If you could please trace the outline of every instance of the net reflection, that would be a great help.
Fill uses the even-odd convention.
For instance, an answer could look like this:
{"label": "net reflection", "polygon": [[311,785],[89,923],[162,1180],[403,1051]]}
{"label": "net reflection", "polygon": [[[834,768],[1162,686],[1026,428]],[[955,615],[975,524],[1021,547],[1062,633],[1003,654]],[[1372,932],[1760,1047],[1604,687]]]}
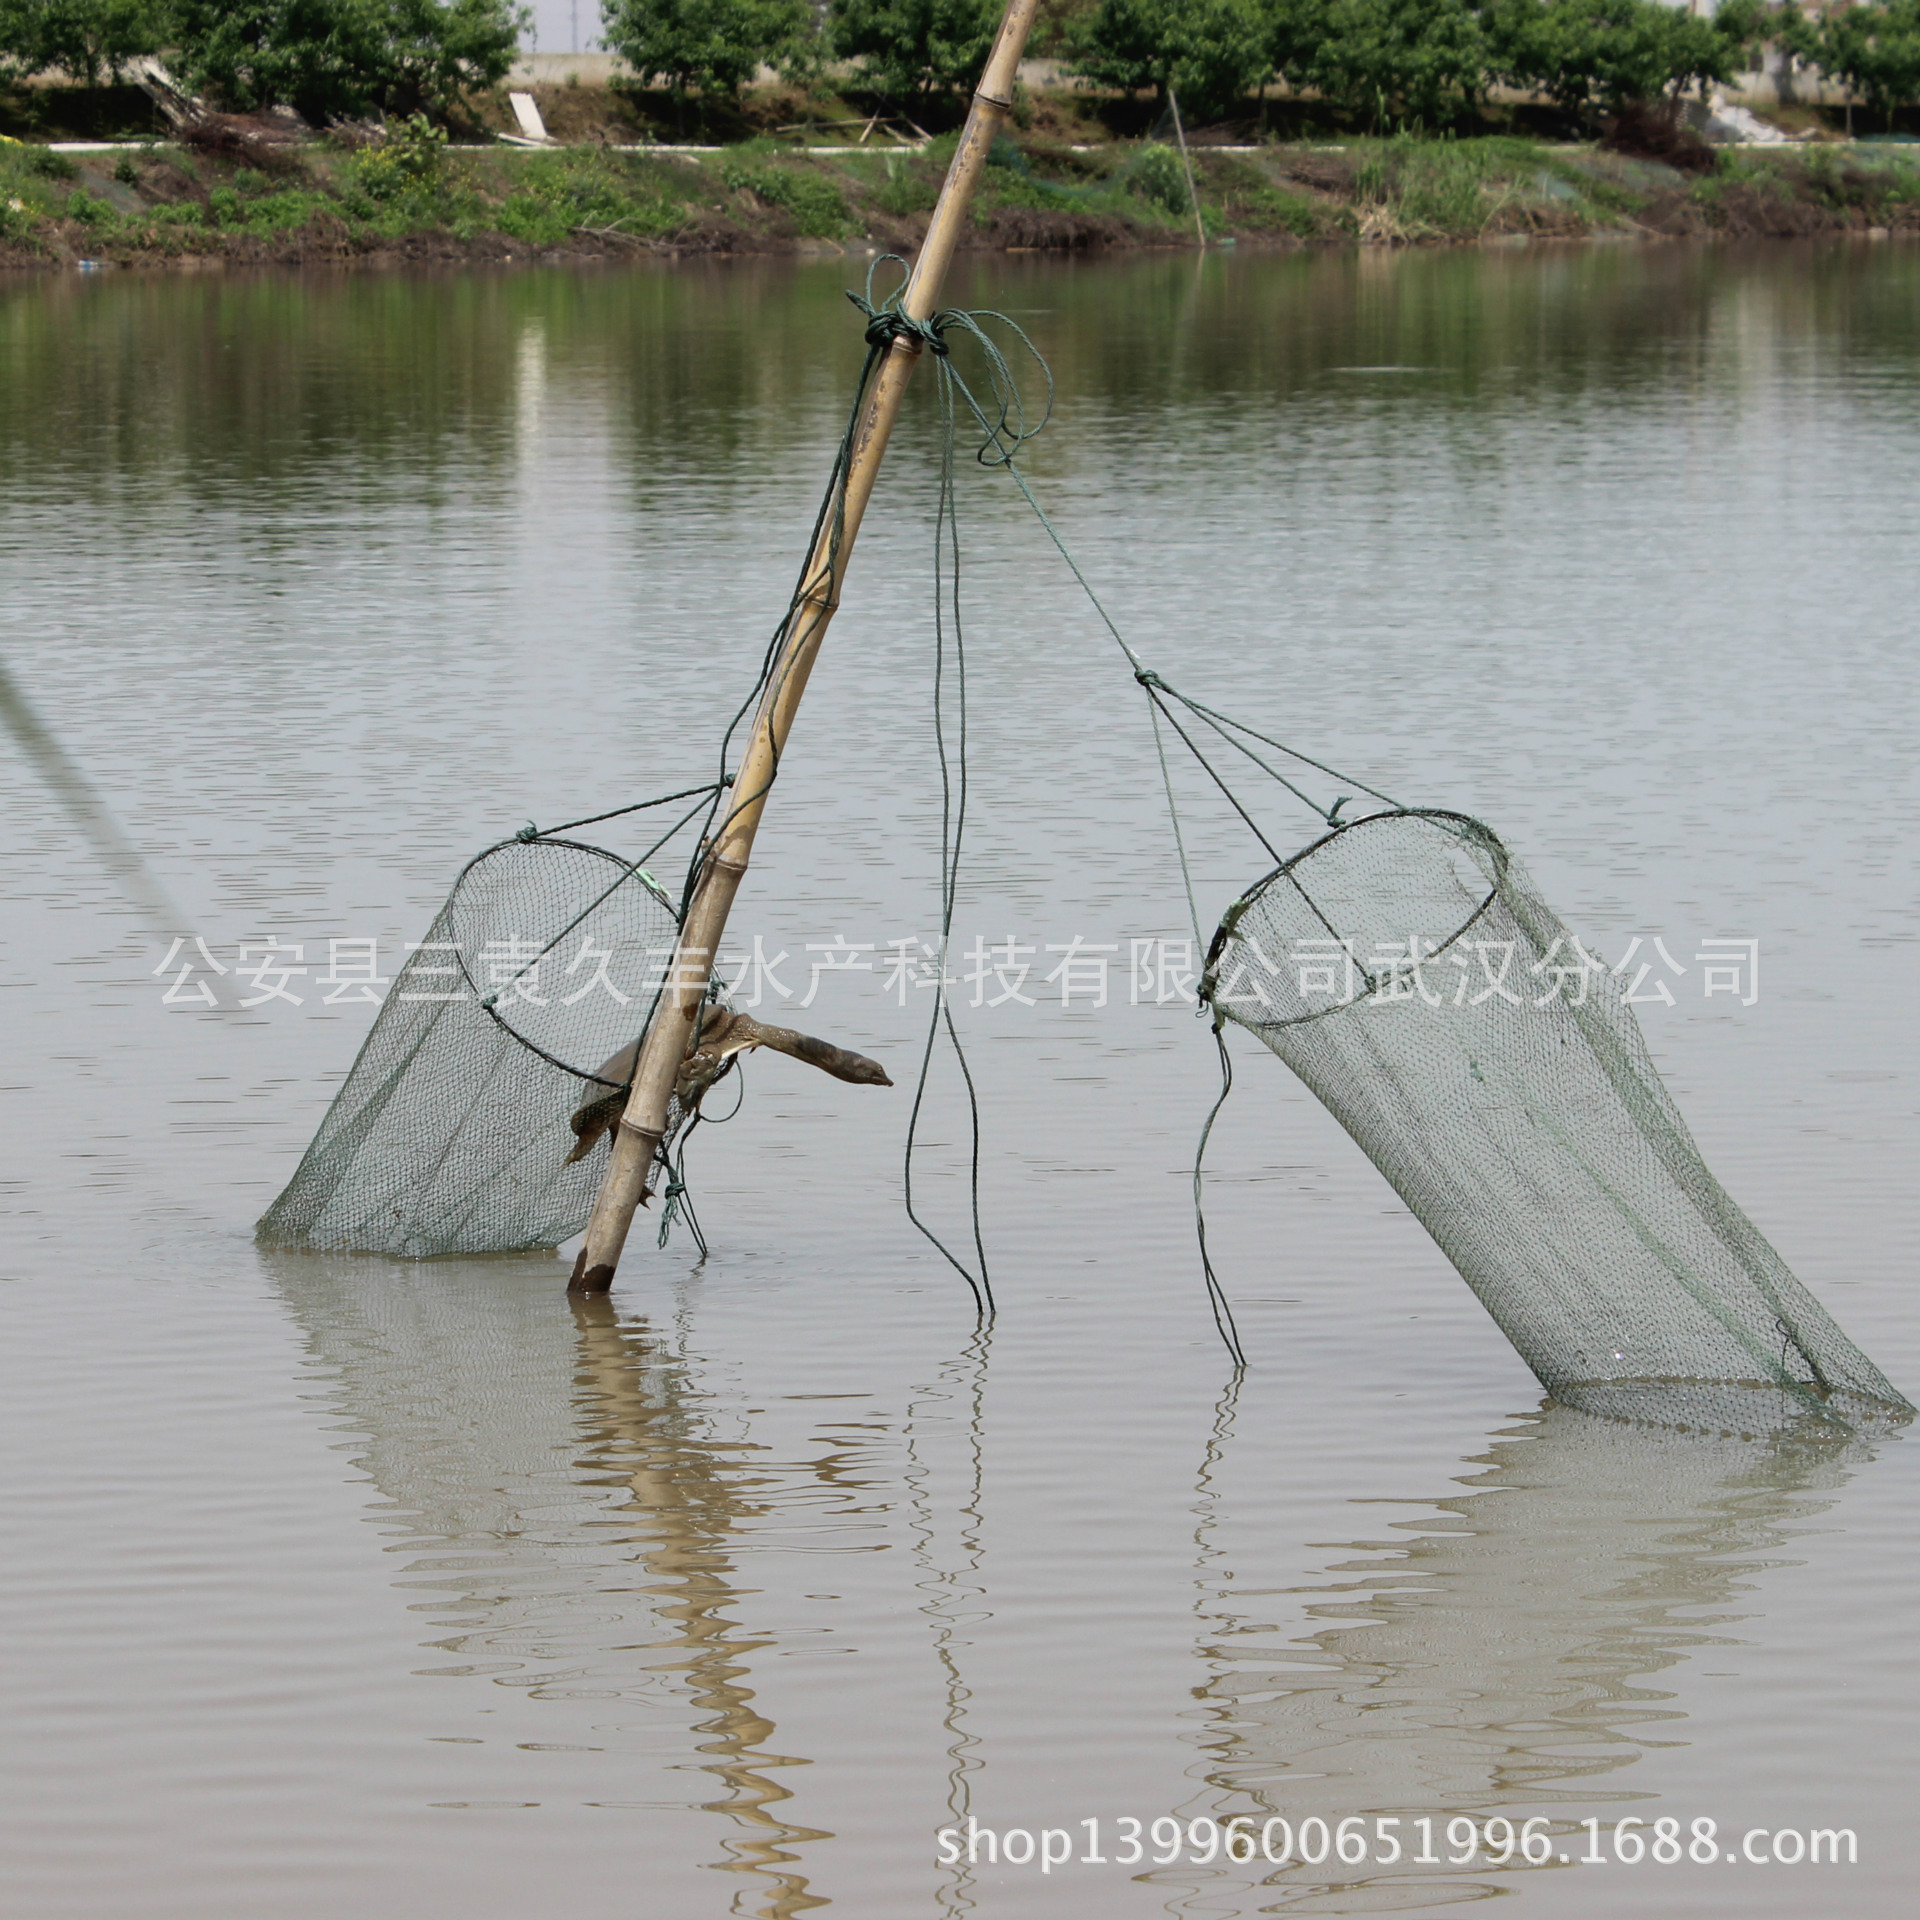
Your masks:
{"label": "net reflection", "polygon": [[[1646,1750],[1685,1745],[1679,1690],[1658,1680],[1702,1648],[1736,1643],[1758,1575],[1787,1561],[1781,1552],[1870,1456],[1861,1441],[1812,1418],[1753,1433],[1711,1436],[1605,1421],[1549,1403],[1470,1460],[1459,1491],[1421,1505],[1422,1516],[1388,1523],[1399,1538],[1358,1540],[1305,1588],[1246,1590],[1219,1538],[1218,1483],[1229,1455],[1234,1406],[1226,1401],[1198,1488],[1207,1726],[1200,1736],[1206,1789],[1182,1814],[1304,1821],[1399,1816],[1406,1857],[1387,1865],[1377,1844],[1363,1863],[1251,1867],[1236,1876],[1244,1905],[1222,1904],[1224,1874],[1193,1883],[1207,1913],[1393,1911],[1519,1892],[1512,1866],[1418,1864],[1417,1817],[1434,1815],[1434,1852],[1446,1859],[1445,1819],[1458,1814],[1547,1815],[1559,1833],[1612,1802],[1646,1802],[1628,1772]],[[1305,1613],[1309,1631],[1277,1624],[1270,1610]]]}
{"label": "net reflection", "polygon": [[[385,1498],[376,1515],[409,1556],[401,1582],[438,1631],[428,1644],[454,1661],[420,1670],[441,1677],[484,1677],[539,1700],[588,1703],[600,1723],[610,1703],[647,1703],[651,1751],[672,1768],[675,1748],[718,1786],[691,1804],[727,1822],[723,1856],[709,1865],[744,1878],[731,1910],[777,1920],[826,1904],[799,1869],[797,1847],[833,1836],[782,1817],[793,1792],[775,1776],[806,1761],[774,1750],[775,1727],[749,1685],[751,1656],[773,1644],[741,1626],[738,1559],[756,1522],[779,1514],[789,1470],[755,1460],[759,1447],[721,1434],[675,1343],[605,1300],[568,1301],[554,1288],[550,1262],[446,1261],[404,1267],[379,1259],[262,1253],[317,1362],[336,1378],[335,1399],[357,1463]],[[804,1463],[814,1487],[836,1472],[829,1460]]]}

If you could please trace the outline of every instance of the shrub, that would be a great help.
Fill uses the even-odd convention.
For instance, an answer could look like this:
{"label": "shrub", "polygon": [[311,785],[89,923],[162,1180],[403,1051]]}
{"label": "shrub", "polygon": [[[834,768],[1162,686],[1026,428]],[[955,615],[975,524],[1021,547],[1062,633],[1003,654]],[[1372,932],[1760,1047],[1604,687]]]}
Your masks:
{"label": "shrub", "polygon": [[1267,80],[1274,67],[1272,26],[1269,8],[1258,0],[1102,0],[1073,31],[1071,70],[1104,85],[1132,90],[1151,89],[1163,102],[1171,91],[1195,114],[1225,108]]}
{"label": "shrub", "polygon": [[828,41],[835,54],[860,61],[867,76],[884,92],[924,98],[973,86],[997,31],[1001,10],[998,0],[835,0],[828,24]]}
{"label": "shrub", "polygon": [[78,177],[78,165],[70,158],[47,147],[35,146],[26,149],[23,164],[29,172],[47,179],[69,181]]}
{"label": "shrub", "polygon": [[1597,108],[1616,110],[1630,102],[1656,100],[1706,82],[1725,83],[1739,71],[1760,23],[1751,5],[1727,3],[1711,16],[1697,17],[1654,0],[1496,0],[1486,13],[1490,57],[1498,75],[1512,84],[1538,90],[1568,110],[1590,117]]}
{"label": "shrub", "polygon": [[386,138],[360,150],[350,159],[345,170],[352,188],[366,199],[387,204],[410,196],[432,195],[441,184],[447,140],[446,131],[433,125],[422,113],[390,126]]}
{"label": "shrub", "polygon": [[1141,196],[1158,204],[1171,214],[1184,217],[1192,211],[1192,199],[1189,191],[1186,169],[1178,152],[1164,144],[1148,144],[1140,153],[1133,169],[1131,184]]}
{"label": "shrub", "polygon": [[212,92],[229,105],[249,111],[286,100],[313,124],[374,109],[444,113],[462,91],[497,84],[514,59],[525,12],[511,0],[239,0],[173,0],[180,65],[189,85]]}
{"label": "shrub", "polygon": [[1475,107],[1487,87],[1490,50],[1478,10],[1466,0],[1278,0],[1273,18],[1275,62],[1293,85],[1311,87],[1378,128],[1390,125],[1435,127],[1446,125]]}
{"label": "shrub", "polygon": [[778,63],[794,43],[809,15],[803,0],[607,0],[602,29],[605,46],[620,56],[641,82],[664,81],[679,107],[690,91],[706,96],[734,96],[763,63]]}
{"label": "shrub", "polygon": [[106,200],[96,197],[83,188],[77,188],[70,195],[63,211],[66,218],[90,227],[110,226],[118,219],[115,210]]}
{"label": "shrub", "polygon": [[1791,52],[1817,66],[1881,116],[1890,130],[1896,109],[1920,100],[1920,0],[1877,0],[1826,13],[1817,21],[1809,21],[1791,4],[1780,20],[1780,38]]}
{"label": "shrub", "polygon": [[118,80],[127,61],[160,48],[168,26],[165,0],[0,0],[0,71],[11,66],[22,72],[58,71],[80,84],[97,87],[105,76]]}

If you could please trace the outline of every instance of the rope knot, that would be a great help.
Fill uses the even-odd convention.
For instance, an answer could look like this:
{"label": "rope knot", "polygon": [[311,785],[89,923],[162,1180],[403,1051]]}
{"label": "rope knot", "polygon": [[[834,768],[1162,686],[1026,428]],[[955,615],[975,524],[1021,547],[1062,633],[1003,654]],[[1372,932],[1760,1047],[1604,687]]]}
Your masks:
{"label": "rope knot", "polygon": [[1159,674],[1150,669],[1136,669],[1134,676],[1138,684],[1145,688],[1165,690],[1166,684]]}
{"label": "rope knot", "polygon": [[535,823],[529,821],[521,828],[517,830],[514,836],[517,841],[524,842],[530,842],[539,837],[540,831]]}
{"label": "rope knot", "polygon": [[940,331],[945,317],[938,314],[928,321],[918,321],[888,303],[876,307],[860,295],[849,290],[847,297],[869,317],[864,336],[869,346],[882,349],[898,339],[904,339],[943,358],[949,356],[950,350]]}

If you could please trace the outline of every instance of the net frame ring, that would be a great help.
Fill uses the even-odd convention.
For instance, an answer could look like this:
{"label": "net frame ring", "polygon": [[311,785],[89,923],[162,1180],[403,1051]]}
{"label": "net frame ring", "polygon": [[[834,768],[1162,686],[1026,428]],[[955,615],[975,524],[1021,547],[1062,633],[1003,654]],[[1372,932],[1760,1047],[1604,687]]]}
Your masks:
{"label": "net frame ring", "polygon": [[1356,936],[1337,934],[1300,877],[1300,869],[1338,843],[1387,823],[1414,821],[1431,825],[1456,847],[1463,847],[1486,880],[1486,890],[1464,919],[1420,958],[1422,964],[1446,954],[1465,937],[1503,895],[1512,857],[1496,833],[1476,817],[1450,809],[1393,807],[1335,825],[1248,888],[1224,911],[1209,946],[1197,997],[1220,1019],[1231,1019],[1248,1028],[1285,1028],[1319,1021],[1363,1005],[1391,982],[1391,972],[1375,975],[1356,960],[1353,966],[1362,985],[1352,996],[1327,1007],[1285,1017],[1248,1017],[1219,995],[1222,962],[1242,920],[1277,885],[1288,882],[1336,942],[1344,941],[1350,953]]}
{"label": "net frame ring", "polygon": [[[510,857],[548,847],[601,860],[620,872],[609,886],[577,914],[527,965],[537,968],[571,934],[583,926],[628,882],[634,882],[665,914],[676,935],[682,921],[679,910],[656,878],[641,865],[594,844],[551,835],[517,834],[480,851],[463,867],[449,893],[444,911],[456,925],[460,914],[463,891],[487,863],[503,855]],[[614,1089],[621,1084],[561,1057],[520,1029],[500,1011],[498,996],[506,988],[479,980],[467,962],[465,940],[454,944],[454,962],[473,993],[475,1004],[511,1038],[549,1064],[588,1084]],[[653,988],[643,1016],[628,1030],[627,1039],[644,1032],[652,1020],[666,983],[664,977]],[[590,1049],[599,1064],[619,1049],[596,1042]]]}

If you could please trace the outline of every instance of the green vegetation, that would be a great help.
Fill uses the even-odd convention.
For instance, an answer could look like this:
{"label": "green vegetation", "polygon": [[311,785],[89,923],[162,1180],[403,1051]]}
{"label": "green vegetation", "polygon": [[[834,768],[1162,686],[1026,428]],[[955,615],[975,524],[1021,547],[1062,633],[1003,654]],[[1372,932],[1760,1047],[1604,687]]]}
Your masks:
{"label": "green vegetation", "polygon": [[769,149],[756,143],[730,151],[720,165],[721,180],[730,192],[750,194],[769,207],[782,209],[792,217],[797,234],[803,238],[839,239],[855,231],[843,191],[835,181],[805,164],[785,164],[771,158]]}
{"label": "green vegetation", "polygon": [[[454,145],[425,115],[414,115],[376,142],[328,145],[241,165],[234,155],[161,146],[75,158],[40,147],[0,143],[0,261],[58,263],[80,258],[133,264],[195,255],[284,262],[383,255],[628,254],[637,249],[740,251],[912,246],[953,147],[949,136],[914,152],[813,155],[761,138],[703,157],[585,147],[542,152]],[[1199,218],[1209,235],[1263,244],[1416,244],[1627,232],[1676,235],[1795,235],[1880,229],[1920,233],[1920,155],[1901,147],[1723,152],[1697,177],[1645,159],[1512,137],[1428,139],[1405,134],[1325,146],[1275,144],[1242,154],[1194,148]],[[985,244],[1028,247],[1193,245],[1195,210],[1180,155],[1162,142],[1112,144],[1090,151],[1035,137],[997,143],[984,176],[975,218]]]}
{"label": "green vegetation", "polygon": [[1150,90],[1163,102],[1172,93],[1191,115],[1227,108],[1265,82],[1274,73],[1274,9],[1269,0],[1102,0],[1071,29],[1067,42],[1074,71],[1101,85],[1128,90]]}
{"label": "green vegetation", "polygon": [[524,12],[508,0],[241,0],[168,0],[168,38],[184,82],[236,109],[257,109],[285,101],[316,126],[333,117],[375,110],[446,112],[463,93],[501,81],[516,53]]}
{"label": "green vegetation", "polygon": [[1512,85],[1537,90],[1575,114],[1589,119],[1597,108],[1611,109],[1712,83],[1727,83],[1743,68],[1761,31],[1763,16],[1757,0],[1725,0],[1713,15],[1701,16],[1640,0],[1497,0],[1487,11],[1491,54],[1500,77]]}
{"label": "green vegetation", "polygon": [[680,116],[690,91],[705,96],[735,96],[763,62],[788,55],[803,33],[808,14],[803,0],[608,0],[603,10],[602,37],[607,48],[621,56],[641,84],[664,83]]}
{"label": "green vegetation", "polygon": [[884,93],[911,96],[920,102],[935,94],[959,92],[975,82],[997,29],[1002,8],[995,0],[833,0],[827,20],[827,44],[836,55],[860,61],[872,83]]}
{"label": "green vegetation", "polygon": [[[1477,105],[1492,78],[1493,49],[1483,23],[1483,10],[1465,0],[1285,0],[1276,17],[1276,54],[1291,84],[1310,87],[1372,127],[1441,127],[1461,118]],[[1654,4],[1656,0],[1630,0],[1631,4]]]}
{"label": "green vegetation", "polygon": [[166,0],[0,0],[0,73],[11,67],[23,73],[56,71],[85,86],[96,87],[108,76],[118,81],[128,61],[160,48],[172,20]]}
{"label": "green vegetation", "polygon": [[1897,109],[1920,100],[1920,0],[1884,0],[1879,4],[1864,4],[1826,13],[1811,22],[1791,3],[1779,23],[1779,39],[1799,58],[1815,66],[1842,85],[1892,127]]}
{"label": "green vegetation", "polygon": [[[1517,89],[1548,103],[1528,125],[1572,131],[1733,78],[1770,39],[1840,83],[1889,126],[1920,101],[1920,0],[1855,0],[1808,18],[1798,0],[1727,0],[1705,15],[1659,0],[1048,0],[1036,45],[1100,91],[1018,106],[1023,131],[1079,117],[1136,135],[1176,97],[1191,123],[1239,117],[1329,133],[1476,132],[1516,122],[1511,105],[1487,106],[1495,87]],[[506,74],[528,15],[520,0],[0,0],[0,78],[57,72],[96,92],[139,55],[162,48],[181,79],[220,106],[249,112],[287,101],[318,127],[337,117],[420,113],[469,129],[491,111],[484,98]],[[652,89],[665,89],[672,129],[684,135],[691,102],[707,135],[733,139],[784,122],[880,115],[937,129],[953,126],[994,34],[1001,0],[606,0],[603,37],[632,72],[623,89],[632,120],[651,116]],[[763,64],[788,77],[784,109],[754,117],[741,95]],[[15,88],[14,124],[34,125],[46,89]]]}

